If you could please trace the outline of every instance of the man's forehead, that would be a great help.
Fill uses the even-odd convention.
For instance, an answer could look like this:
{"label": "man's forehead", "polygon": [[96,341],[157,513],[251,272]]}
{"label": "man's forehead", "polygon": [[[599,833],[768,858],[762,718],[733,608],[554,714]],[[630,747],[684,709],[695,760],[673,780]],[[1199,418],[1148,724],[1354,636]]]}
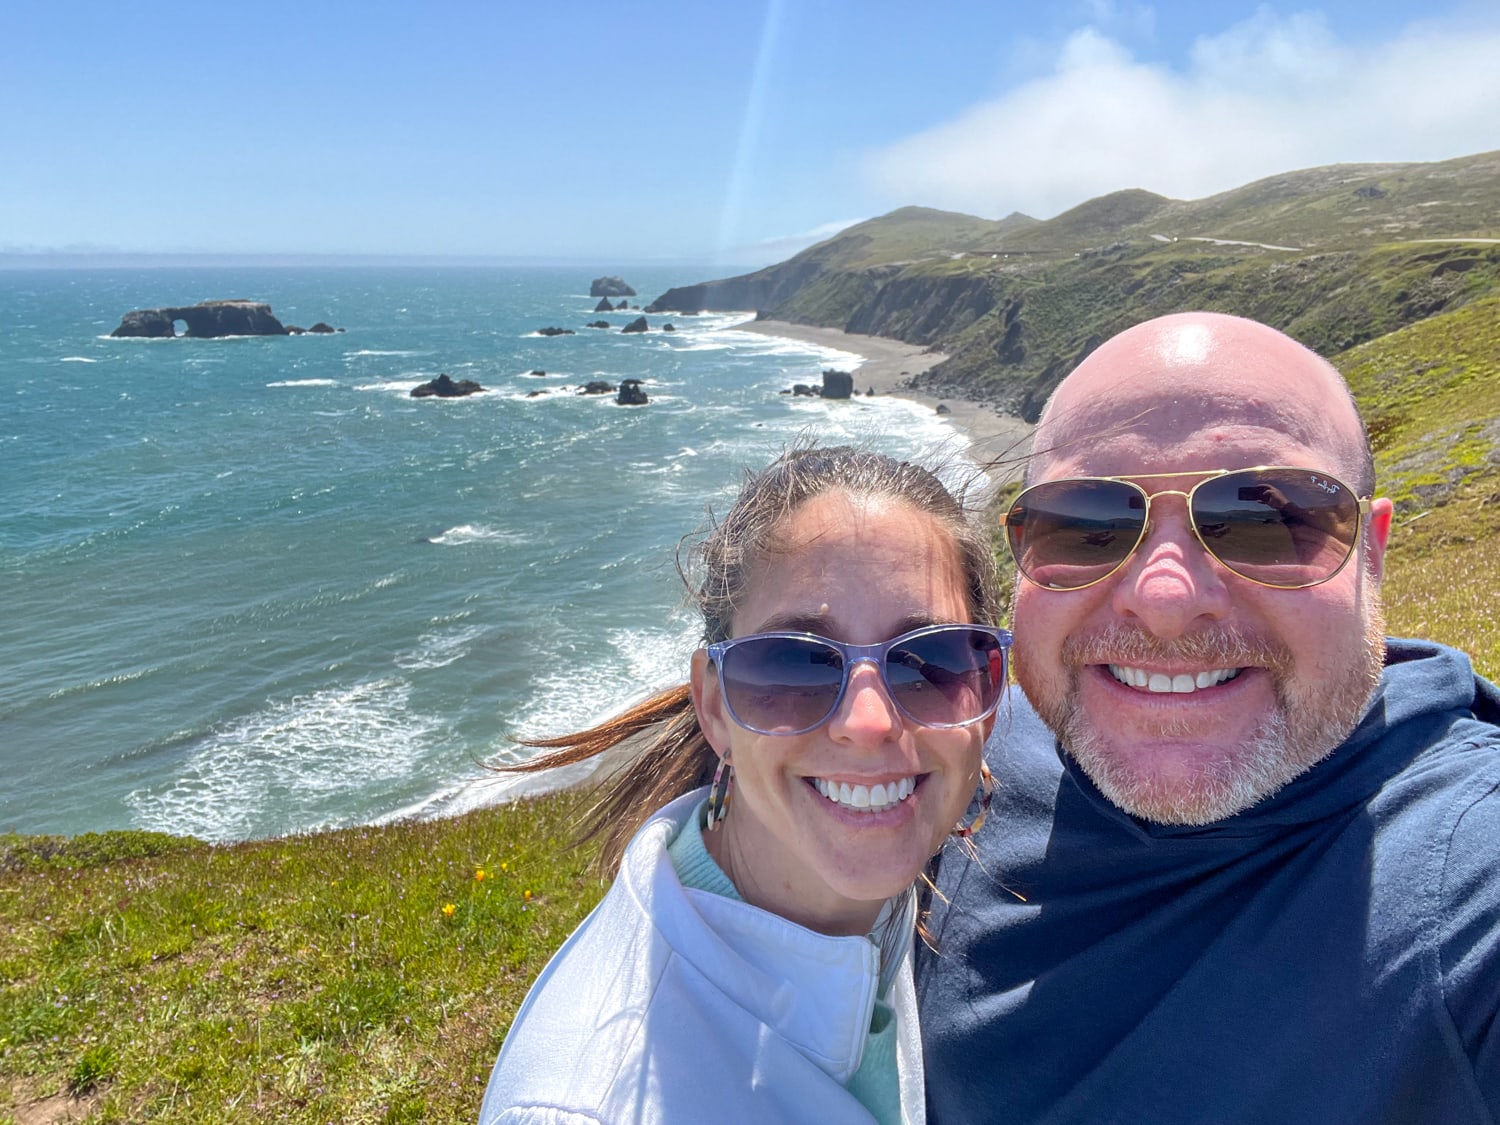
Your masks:
{"label": "man's forehead", "polygon": [[1260,464],[1292,464],[1346,474],[1354,473],[1353,448],[1335,421],[1341,411],[1311,403],[1240,396],[1220,389],[1201,388],[1172,398],[1147,400],[1126,393],[1095,395],[1060,404],[1037,432],[1029,479],[1070,475],[1122,475],[1247,467]]}

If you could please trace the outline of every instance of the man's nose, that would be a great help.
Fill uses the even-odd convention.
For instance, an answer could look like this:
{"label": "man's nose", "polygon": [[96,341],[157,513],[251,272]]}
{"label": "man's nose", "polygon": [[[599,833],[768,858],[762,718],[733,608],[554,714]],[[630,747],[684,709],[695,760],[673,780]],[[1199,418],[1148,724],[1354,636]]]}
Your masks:
{"label": "man's nose", "polygon": [[1218,620],[1228,616],[1232,607],[1223,569],[1206,551],[1193,532],[1185,499],[1178,494],[1158,494],[1152,498],[1148,523],[1141,542],[1116,579],[1111,603],[1116,613],[1134,619],[1155,636],[1170,640],[1189,632],[1204,619]]}

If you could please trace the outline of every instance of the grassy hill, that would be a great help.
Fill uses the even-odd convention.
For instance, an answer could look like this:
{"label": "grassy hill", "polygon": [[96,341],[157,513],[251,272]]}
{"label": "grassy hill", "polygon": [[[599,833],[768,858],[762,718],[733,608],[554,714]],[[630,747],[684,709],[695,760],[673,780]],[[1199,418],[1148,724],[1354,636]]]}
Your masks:
{"label": "grassy hill", "polygon": [[1500,296],[1434,317],[1334,356],[1334,361],[1348,379],[1367,420],[1376,457],[1379,492],[1396,500],[1396,517],[1385,582],[1388,624],[1392,633],[1437,639],[1467,650],[1482,673],[1500,680],[1500,576],[1495,565],[1495,544],[1500,533]]}
{"label": "grassy hill", "polygon": [[906,208],[858,225],[779,264],[751,274],[672,290],[652,302],[656,310],[755,309],[766,317],[886,336],[937,348],[949,358],[920,377],[924,389],[986,402],[1031,419],[1062,375],[1107,336],[1150,316],[1189,309],[1214,309],[1254,317],[1282,329],[1328,356],[1500,289],[1500,151],[1433,163],[1337,165],[1282,174],[1198,201],[1176,201],[1133,188],[1096,198],[1044,222],[1017,215],[997,222],[923,208]]}

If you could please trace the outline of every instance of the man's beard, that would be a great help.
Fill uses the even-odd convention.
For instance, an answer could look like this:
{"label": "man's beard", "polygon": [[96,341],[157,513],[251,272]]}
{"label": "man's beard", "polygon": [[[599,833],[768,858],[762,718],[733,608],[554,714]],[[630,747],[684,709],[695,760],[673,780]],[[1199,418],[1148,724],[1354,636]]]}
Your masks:
{"label": "man's beard", "polygon": [[[1241,812],[1274,793],[1332,753],[1355,728],[1380,677],[1384,659],[1384,617],[1377,596],[1369,595],[1358,653],[1342,667],[1316,682],[1301,682],[1291,652],[1279,643],[1250,637],[1230,628],[1214,628],[1169,642],[1122,624],[1065,641],[1061,656],[1069,687],[1064,697],[1039,698],[1028,689],[1028,697],[1064,747],[1109,801],[1124,811],[1143,820],[1173,825],[1206,825]],[[1201,668],[1258,667],[1271,676],[1276,707],[1258,721],[1249,737],[1236,746],[1213,747],[1216,752],[1199,756],[1193,776],[1170,779],[1139,771],[1111,751],[1107,715],[1092,723],[1079,702],[1079,674],[1084,666],[1110,663],[1133,666],[1178,664]],[[1166,721],[1154,733],[1163,739],[1187,739],[1197,729],[1188,724]],[[1018,678],[1029,688],[1023,662],[1017,661]]]}

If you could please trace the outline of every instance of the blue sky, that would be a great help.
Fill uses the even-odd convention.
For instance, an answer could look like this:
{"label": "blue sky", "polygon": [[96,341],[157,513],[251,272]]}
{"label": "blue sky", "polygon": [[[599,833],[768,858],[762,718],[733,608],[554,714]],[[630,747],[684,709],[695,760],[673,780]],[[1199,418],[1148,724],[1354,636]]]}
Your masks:
{"label": "blue sky", "polygon": [[914,203],[998,218],[1017,209],[1043,219],[1096,195],[1129,186],[1192,199],[1282,171],[1332,162],[1436,160],[1500,148],[1500,7],[1491,0],[1129,3],[1118,0],[932,3],[828,0],[547,5],[499,2],[209,4],[9,0],[0,47],[0,252],[79,250],[136,253],[455,255],[611,263],[675,262],[757,264],[778,260],[849,223]]}

